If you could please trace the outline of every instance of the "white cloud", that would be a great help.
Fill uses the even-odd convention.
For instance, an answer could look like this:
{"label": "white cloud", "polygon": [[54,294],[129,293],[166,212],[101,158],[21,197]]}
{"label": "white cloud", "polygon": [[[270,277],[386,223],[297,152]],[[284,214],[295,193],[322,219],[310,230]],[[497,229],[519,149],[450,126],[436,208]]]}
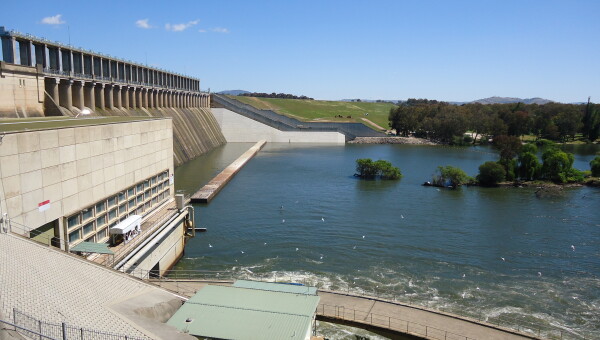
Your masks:
{"label": "white cloud", "polygon": [[178,32],[183,31],[190,27],[198,24],[200,20],[193,20],[195,21],[190,21],[186,23],[176,24],[171,24],[167,23],[164,28],[168,31]]}
{"label": "white cloud", "polygon": [[229,30],[226,28],[218,27],[214,27],[216,28],[212,28],[211,31],[219,33],[229,33]]}
{"label": "white cloud", "polygon": [[66,22],[61,19],[62,15],[60,14],[58,14],[54,16],[44,17],[41,21],[42,24],[56,25],[65,24]]}
{"label": "white cloud", "polygon": [[140,19],[135,22],[136,26],[141,28],[148,29],[152,28],[152,26],[148,23],[149,19]]}
{"label": "white cloud", "polygon": [[202,33],[206,33],[208,31],[205,29],[199,29],[198,32]]}

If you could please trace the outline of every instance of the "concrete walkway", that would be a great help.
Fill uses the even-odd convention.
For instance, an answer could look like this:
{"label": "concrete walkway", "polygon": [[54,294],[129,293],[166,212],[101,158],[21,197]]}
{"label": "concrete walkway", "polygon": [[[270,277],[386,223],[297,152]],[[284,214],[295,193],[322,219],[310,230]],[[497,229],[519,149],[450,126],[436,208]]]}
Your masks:
{"label": "concrete walkway", "polygon": [[16,235],[0,233],[0,313],[13,322],[13,308],[34,318],[57,324],[64,322],[72,326],[148,339],[190,339],[189,335],[180,333],[173,328],[162,323],[163,319],[170,317],[181,304],[182,299],[176,295],[125,274],[98,265],[52,247],[48,247]]}
{"label": "concrete walkway", "polygon": [[319,291],[318,294],[321,298],[317,311],[317,318],[325,321],[343,323],[357,327],[374,330],[392,331],[391,334],[410,334],[429,339],[445,339],[449,340],[482,339],[496,340],[505,339],[530,339],[535,338],[516,333],[512,330],[499,328],[453,315],[424,309],[372,298],[349,295],[337,292]]}
{"label": "concrete walkway", "polygon": [[209,203],[216,195],[250,159],[251,159],[263,148],[266,143],[266,140],[261,140],[249,149],[203,187],[191,197],[191,203]]}

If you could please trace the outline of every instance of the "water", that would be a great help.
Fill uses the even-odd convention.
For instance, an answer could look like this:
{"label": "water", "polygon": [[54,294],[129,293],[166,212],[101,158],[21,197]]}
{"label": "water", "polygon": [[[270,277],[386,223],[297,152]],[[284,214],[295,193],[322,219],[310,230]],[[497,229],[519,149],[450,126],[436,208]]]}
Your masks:
{"label": "water", "polygon": [[[493,149],[485,147],[465,148],[395,145],[304,146],[284,144],[268,144],[219,194],[210,204],[196,207],[196,222],[209,231],[190,240],[186,248],[185,256],[175,269],[197,269],[230,272],[242,276],[305,280],[324,288],[376,295],[513,326],[525,324],[527,329],[537,332],[537,328],[562,329],[572,337],[600,337],[600,189],[584,187],[564,189],[560,194],[536,198],[535,188],[490,188],[468,187],[452,190],[420,186],[434,173],[438,165],[455,165],[474,176],[481,163],[499,158]],[[203,183],[250,146],[229,144],[203,157],[177,169],[176,178],[178,188],[192,193],[199,186],[195,169],[205,169],[201,179]],[[400,168],[405,177],[400,181],[364,181],[353,177],[356,158],[387,159]],[[588,169],[595,152],[586,151],[576,154],[575,168]]]}

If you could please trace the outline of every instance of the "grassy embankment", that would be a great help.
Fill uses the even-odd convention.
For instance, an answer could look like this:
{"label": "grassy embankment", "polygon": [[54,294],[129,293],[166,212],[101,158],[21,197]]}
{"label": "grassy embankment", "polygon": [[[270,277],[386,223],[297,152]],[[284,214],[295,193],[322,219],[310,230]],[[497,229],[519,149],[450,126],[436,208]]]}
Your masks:
{"label": "grassy embankment", "polygon": [[[359,122],[377,131],[381,130],[363,119],[363,118],[368,120],[385,129],[389,129],[388,124],[388,116],[390,108],[395,105],[388,103],[354,102],[289,99],[265,98],[238,96],[228,96],[231,98],[253,106],[259,109],[271,110],[280,114],[303,121],[310,122]],[[344,118],[336,117],[340,115]],[[364,115],[368,112],[368,116]]]}

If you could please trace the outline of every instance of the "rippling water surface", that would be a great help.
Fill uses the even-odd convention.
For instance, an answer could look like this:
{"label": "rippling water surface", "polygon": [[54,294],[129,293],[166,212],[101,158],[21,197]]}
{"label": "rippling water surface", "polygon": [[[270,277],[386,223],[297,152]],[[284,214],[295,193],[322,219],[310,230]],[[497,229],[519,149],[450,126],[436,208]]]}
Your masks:
{"label": "rippling water surface", "polygon": [[[305,280],[324,288],[376,295],[515,326],[519,324],[536,332],[538,327],[563,331],[571,337],[600,337],[600,189],[587,187],[564,189],[561,193],[536,198],[535,188],[491,188],[465,187],[453,191],[420,186],[429,179],[438,165],[457,165],[471,175],[476,175],[479,164],[499,158],[493,149],[485,147],[468,148],[392,145],[303,146],[284,144],[268,144],[265,148],[243,168],[209,205],[196,205],[196,222],[209,230],[188,242],[185,257],[174,269],[197,269],[231,272],[252,277],[288,278],[294,280]],[[252,144],[229,144],[177,169],[176,176],[177,189],[192,193]],[[405,177],[400,181],[363,181],[353,177],[356,158],[387,159],[400,168]],[[576,150],[576,168],[587,169],[597,149]]]}

